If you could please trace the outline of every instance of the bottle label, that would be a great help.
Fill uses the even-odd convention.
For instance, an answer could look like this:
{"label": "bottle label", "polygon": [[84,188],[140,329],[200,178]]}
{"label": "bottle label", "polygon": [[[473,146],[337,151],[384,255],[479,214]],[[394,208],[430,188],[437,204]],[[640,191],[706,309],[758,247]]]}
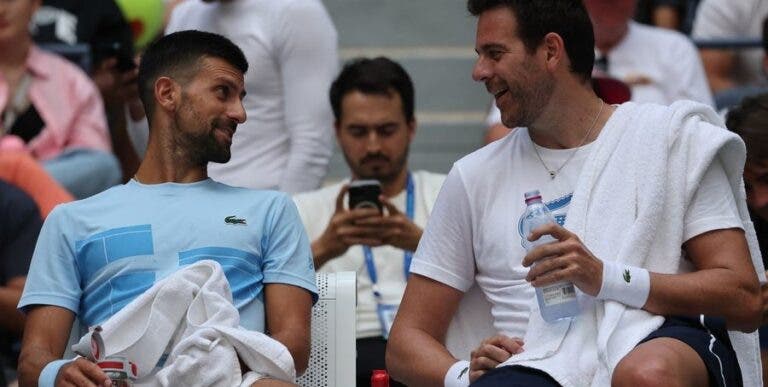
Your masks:
{"label": "bottle label", "polygon": [[543,298],[543,302],[545,306],[552,306],[568,302],[576,299],[576,294],[574,285],[571,283],[558,283],[543,288],[541,289]]}

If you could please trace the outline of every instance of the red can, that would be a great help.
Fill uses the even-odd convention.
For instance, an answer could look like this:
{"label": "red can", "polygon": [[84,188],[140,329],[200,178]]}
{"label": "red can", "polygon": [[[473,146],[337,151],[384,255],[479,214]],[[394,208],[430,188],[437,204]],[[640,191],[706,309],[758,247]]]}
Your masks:
{"label": "red can", "polygon": [[371,378],[371,387],[389,387],[389,378],[388,374],[386,370],[373,370]]}

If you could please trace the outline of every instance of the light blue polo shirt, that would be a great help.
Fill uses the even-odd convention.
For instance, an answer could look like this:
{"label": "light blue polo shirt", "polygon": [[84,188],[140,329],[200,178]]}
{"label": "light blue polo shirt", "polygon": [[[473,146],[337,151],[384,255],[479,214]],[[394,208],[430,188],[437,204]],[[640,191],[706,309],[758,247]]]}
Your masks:
{"label": "light blue polo shirt", "polygon": [[230,284],[235,305],[241,314],[241,325],[248,329],[264,332],[264,283],[277,283],[293,285],[309,290],[316,301],[317,292],[309,242],[293,202],[284,194],[272,191],[259,191],[228,186],[209,179],[189,184],[168,183],[144,186],[134,180],[87,199],[59,206],[48,217],[40,234],[19,308],[24,309],[36,304],[60,306],[75,312],[83,325],[90,326],[102,323],[158,281],[182,267],[204,259],[214,260],[220,263]]}

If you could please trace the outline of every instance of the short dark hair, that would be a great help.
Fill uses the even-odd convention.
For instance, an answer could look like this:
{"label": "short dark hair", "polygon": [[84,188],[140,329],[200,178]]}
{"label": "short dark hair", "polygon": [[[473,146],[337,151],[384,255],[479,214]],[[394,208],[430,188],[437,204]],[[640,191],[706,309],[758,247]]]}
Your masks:
{"label": "short dark hair", "polygon": [[330,90],[330,100],[335,119],[339,120],[341,116],[341,101],[346,94],[355,91],[359,91],[365,94],[391,95],[393,91],[400,95],[404,115],[407,121],[414,121],[414,88],[411,78],[402,66],[386,57],[371,58],[360,58],[354,59],[347,63],[332,84]]}
{"label": "short dark hair", "polygon": [[212,57],[222,59],[245,74],[248,68],[248,63],[241,49],[227,38],[217,34],[193,30],[186,30],[172,33],[159,39],[148,47],[142,57],[138,73],[138,80],[139,94],[149,120],[154,112],[154,83],[161,76],[183,77],[197,70],[200,60],[206,57]]}
{"label": "short dark hair", "polygon": [[748,162],[763,162],[768,161],[768,93],[744,98],[741,103],[727,114],[726,123],[727,128],[738,135],[744,140],[747,150],[747,158]]}
{"label": "short dark hair", "polygon": [[540,46],[546,34],[552,32],[556,33],[563,39],[566,51],[571,63],[571,72],[579,75],[585,80],[590,79],[595,59],[594,47],[595,45],[593,28],[588,13],[581,0],[467,0],[467,10],[475,17],[486,11],[499,7],[506,7],[512,11],[517,21],[517,33],[530,53]]}

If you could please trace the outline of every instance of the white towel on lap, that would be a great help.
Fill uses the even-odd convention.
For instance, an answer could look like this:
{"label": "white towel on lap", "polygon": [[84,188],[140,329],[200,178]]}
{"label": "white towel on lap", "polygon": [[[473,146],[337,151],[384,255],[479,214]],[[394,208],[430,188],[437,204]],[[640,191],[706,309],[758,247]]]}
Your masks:
{"label": "white towel on lap", "polygon": [[[106,356],[121,356],[137,364],[142,386],[175,386],[184,385],[207,386],[233,386],[248,385],[261,376],[265,376],[291,382],[295,381],[295,369],[291,354],[284,345],[262,333],[248,330],[239,326],[239,313],[233,305],[230,287],[218,262],[205,260],[186,267],[159,282],[120,311],[103,324],[101,335],[104,341]],[[162,368],[153,375],[149,375],[164,355],[168,357]],[[253,372],[242,376],[240,360]]]}

